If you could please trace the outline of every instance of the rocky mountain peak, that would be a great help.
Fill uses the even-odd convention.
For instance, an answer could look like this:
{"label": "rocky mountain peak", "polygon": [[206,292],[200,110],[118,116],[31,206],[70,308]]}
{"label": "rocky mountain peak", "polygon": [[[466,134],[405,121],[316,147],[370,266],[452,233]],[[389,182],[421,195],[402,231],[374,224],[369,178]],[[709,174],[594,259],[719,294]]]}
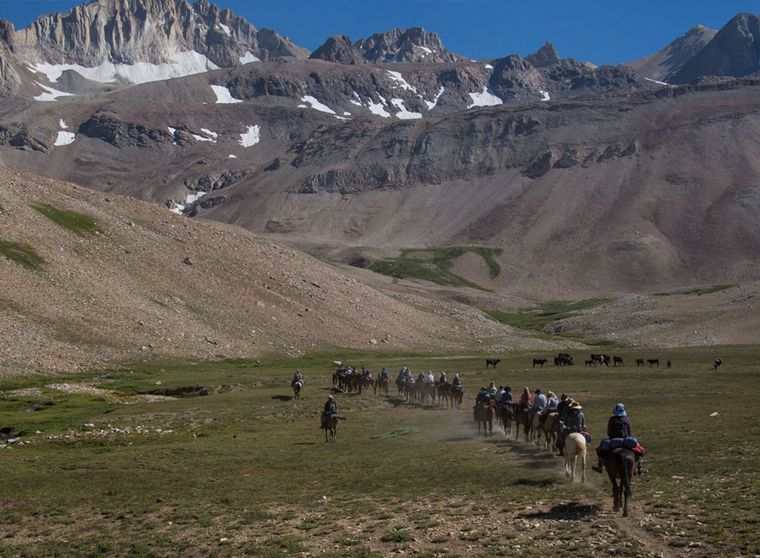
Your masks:
{"label": "rocky mountain peak", "polygon": [[30,26],[15,33],[16,44],[23,45],[25,57],[28,61],[44,61],[50,63],[73,63],[91,67],[107,62],[126,64],[141,62],[156,64],[170,62],[172,56],[178,53],[192,51],[207,57],[210,62],[218,66],[229,67],[254,58],[263,59],[286,56],[305,58],[309,53],[287,39],[267,30],[259,31],[247,20],[204,0],[191,4],[186,0],[97,0],[75,7],[67,12],[44,15],[35,20]]}
{"label": "rocky mountain peak", "polygon": [[708,75],[741,77],[760,71],[760,16],[747,13],[740,13],[733,18],[673,76],[672,80],[676,83],[688,83],[700,77]]}
{"label": "rocky mountain peak", "polygon": [[344,35],[329,37],[326,42],[311,54],[310,59],[319,59],[342,64],[356,64],[364,62],[361,52],[354,48],[350,38]]}
{"label": "rocky mountain peak", "polygon": [[429,64],[434,63],[446,63],[458,61],[460,57],[448,51],[444,46],[438,34],[424,30],[423,28],[416,27],[407,29],[397,29],[375,34],[368,38],[357,41],[354,47],[360,51],[365,61],[372,63],[379,63],[400,62]]}
{"label": "rocky mountain peak", "polygon": [[546,42],[544,46],[540,48],[537,52],[526,57],[526,60],[531,63],[534,67],[541,68],[553,65],[559,62],[560,58],[557,51],[551,42]]}
{"label": "rocky mountain peak", "polygon": [[12,51],[14,50],[14,36],[15,30],[13,24],[9,21],[0,18],[0,47],[5,47]]}

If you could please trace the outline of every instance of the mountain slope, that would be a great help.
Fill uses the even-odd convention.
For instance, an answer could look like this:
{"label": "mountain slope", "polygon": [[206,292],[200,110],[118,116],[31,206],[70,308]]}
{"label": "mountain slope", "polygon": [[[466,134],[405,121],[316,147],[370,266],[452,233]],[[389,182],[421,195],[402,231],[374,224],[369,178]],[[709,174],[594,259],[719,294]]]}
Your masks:
{"label": "mountain slope", "polygon": [[693,57],[678,71],[672,77],[673,83],[688,83],[700,77],[707,76],[726,76],[741,77],[760,71],[760,16],[743,13],[734,17]]}
{"label": "mountain slope", "polygon": [[634,61],[627,65],[642,76],[655,80],[668,82],[690,60],[714,37],[717,31],[698,24],[693,28],[660,51],[647,57]]}
{"label": "mountain slope", "polygon": [[95,193],[71,185],[0,169],[3,192],[0,214],[0,330],[4,342],[0,352],[0,367],[65,368],[105,361],[148,357],[194,358],[250,356],[274,353],[298,354],[333,347],[380,348],[396,350],[451,349],[474,344],[477,339],[508,344],[512,334],[502,326],[461,305],[436,303],[418,297],[384,294],[340,270],[295,251],[252,237],[242,230],[175,217],[163,209],[134,200]]}

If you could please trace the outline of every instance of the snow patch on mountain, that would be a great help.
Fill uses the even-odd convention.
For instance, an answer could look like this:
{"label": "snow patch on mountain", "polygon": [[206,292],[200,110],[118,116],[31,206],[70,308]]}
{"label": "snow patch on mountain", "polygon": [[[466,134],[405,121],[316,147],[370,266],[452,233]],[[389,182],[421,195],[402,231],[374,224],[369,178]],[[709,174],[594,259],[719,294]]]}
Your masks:
{"label": "snow patch on mountain", "polygon": [[320,102],[313,96],[306,95],[301,98],[301,101],[310,105],[312,109],[322,112],[330,114],[337,114],[332,109]]}
{"label": "snow patch on mountain", "polygon": [[423,99],[426,104],[429,111],[434,109],[436,107],[439,100],[445,90],[444,87],[441,87],[432,102],[427,100]]}
{"label": "snow patch on mountain", "polygon": [[220,23],[219,22],[219,26],[225,35],[232,37],[232,33],[230,27],[224,24]]}
{"label": "snow patch on mountain", "polygon": [[63,146],[73,144],[76,138],[76,134],[71,132],[64,131],[59,131],[55,143],[54,141],[54,146]]}
{"label": "snow patch on mountain", "polygon": [[406,109],[404,105],[404,101],[401,99],[392,99],[391,102],[398,110],[395,116],[400,119],[405,120],[418,119],[422,118],[422,113],[411,112]]}
{"label": "snow patch on mountain", "polygon": [[551,100],[550,94],[546,91],[542,90],[538,90],[541,95],[541,101],[546,102],[550,100]]}
{"label": "snow patch on mountain", "polygon": [[214,85],[210,85],[217,98],[216,104],[231,104],[242,103],[243,101],[239,99],[234,98],[228,88],[222,86]]}
{"label": "snow patch on mountain", "polygon": [[386,70],[391,79],[397,83],[402,89],[410,91],[417,94],[417,89],[409,84],[403,77],[403,75],[399,72],[394,71]]}
{"label": "snow patch on mountain", "polygon": [[260,59],[250,52],[247,52],[246,54],[240,57],[240,63],[244,65],[250,63],[256,62],[260,62]]}
{"label": "snow patch on mountain", "polygon": [[252,126],[248,126],[246,132],[241,134],[241,138],[239,142],[241,146],[246,148],[254,146],[260,142],[260,128],[257,124]]}
{"label": "snow patch on mountain", "polygon": [[41,84],[37,82],[33,82],[38,86],[44,90],[45,92],[33,98],[37,101],[44,102],[52,102],[56,101],[59,97],[65,97],[74,96],[73,94],[65,92],[60,91],[47,86]]}
{"label": "snow patch on mountain", "polygon": [[35,72],[44,74],[51,83],[56,83],[64,71],[74,71],[89,80],[101,83],[128,82],[134,84],[140,84],[188,76],[218,69],[206,56],[193,51],[189,51],[176,54],[170,57],[172,63],[154,64],[139,62],[132,65],[107,62],[94,67],[87,67],[76,64],[57,64],[37,63],[32,68]]}
{"label": "snow patch on mountain", "polygon": [[468,107],[468,109],[475,107],[495,106],[503,104],[502,99],[487,90],[487,86],[481,93],[469,93],[470,96],[473,102]]}

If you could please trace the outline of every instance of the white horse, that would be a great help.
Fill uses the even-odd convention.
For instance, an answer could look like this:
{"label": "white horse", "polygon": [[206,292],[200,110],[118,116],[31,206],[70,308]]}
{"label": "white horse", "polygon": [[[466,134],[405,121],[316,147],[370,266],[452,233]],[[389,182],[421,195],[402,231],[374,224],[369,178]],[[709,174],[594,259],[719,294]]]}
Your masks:
{"label": "white horse", "polygon": [[565,466],[565,475],[574,483],[577,458],[581,457],[581,482],[585,482],[585,474],[587,458],[587,454],[586,439],[582,434],[573,432],[566,437],[564,448]]}

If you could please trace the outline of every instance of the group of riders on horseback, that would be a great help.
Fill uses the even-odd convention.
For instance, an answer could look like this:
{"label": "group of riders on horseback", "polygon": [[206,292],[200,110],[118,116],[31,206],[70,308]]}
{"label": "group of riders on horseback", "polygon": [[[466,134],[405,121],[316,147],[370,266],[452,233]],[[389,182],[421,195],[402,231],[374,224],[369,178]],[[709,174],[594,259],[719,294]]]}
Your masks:
{"label": "group of riders on horseback", "polygon": [[[588,444],[592,441],[586,425],[581,404],[564,393],[558,398],[552,390],[545,393],[538,387],[532,396],[528,387],[524,387],[515,403],[511,386],[496,387],[493,381],[488,387],[482,387],[476,396],[475,403],[475,416],[478,421],[479,410],[488,407],[494,407],[500,416],[508,415],[510,420],[520,413],[524,413],[527,417],[525,424],[530,425],[538,424],[539,429],[543,429],[549,416],[555,416],[552,424],[557,433],[555,446],[561,456],[564,452],[565,441],[570,433],[578,433],[584,436]],[[603,439],[596,450],[599,460],[597,465],[591,468],[601,474],[604,459],[615,454],[618,449],[625,448],[636,453],[637,471],[641,472],[641,458],[644,453],[644,449],[633,436],[631,423],[623,404],[619,403],[614,407],[612,415],[608,421],[607,438]]]}

